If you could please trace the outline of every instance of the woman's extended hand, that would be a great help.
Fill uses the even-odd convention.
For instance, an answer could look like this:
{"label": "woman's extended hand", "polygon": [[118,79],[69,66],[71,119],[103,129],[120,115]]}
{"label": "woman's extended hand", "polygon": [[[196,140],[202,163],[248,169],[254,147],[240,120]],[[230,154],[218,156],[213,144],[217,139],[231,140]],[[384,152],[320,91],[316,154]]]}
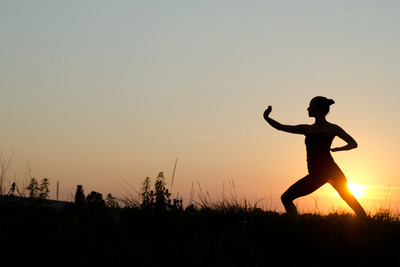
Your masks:
{"label": "woman's extended hand", "polygon": [[272,110],[272,106],[267,106],[269,107],[265,110],[263,115],[265,119],[268,118]]}

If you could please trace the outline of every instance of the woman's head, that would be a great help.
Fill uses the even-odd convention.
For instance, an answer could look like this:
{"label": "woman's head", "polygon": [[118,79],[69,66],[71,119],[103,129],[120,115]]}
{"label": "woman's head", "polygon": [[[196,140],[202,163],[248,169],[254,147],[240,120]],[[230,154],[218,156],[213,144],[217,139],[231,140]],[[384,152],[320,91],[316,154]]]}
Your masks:
{"label": "woman's head", "polygon": [[316,96],[311,100],[310,105],[308,109],[309,113],[310,116],[313,117],[315,116],[316,112],[320,112],[325,116],[329,113],[330,107],[331,105],[335,103],[335,101],[322,96]]}

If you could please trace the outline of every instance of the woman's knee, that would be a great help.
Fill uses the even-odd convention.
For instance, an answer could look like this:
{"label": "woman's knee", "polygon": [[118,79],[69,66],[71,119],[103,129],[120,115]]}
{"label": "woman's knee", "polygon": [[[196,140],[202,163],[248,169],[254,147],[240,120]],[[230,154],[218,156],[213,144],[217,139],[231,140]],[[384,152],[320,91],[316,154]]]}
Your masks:
{"label": "woman's knee", "polygon": [[291,201],[295,200],[291,197],[290,196],[287,192],[287,191],[281,195],[281,200],[283,204],[288,204],[293,202]]}

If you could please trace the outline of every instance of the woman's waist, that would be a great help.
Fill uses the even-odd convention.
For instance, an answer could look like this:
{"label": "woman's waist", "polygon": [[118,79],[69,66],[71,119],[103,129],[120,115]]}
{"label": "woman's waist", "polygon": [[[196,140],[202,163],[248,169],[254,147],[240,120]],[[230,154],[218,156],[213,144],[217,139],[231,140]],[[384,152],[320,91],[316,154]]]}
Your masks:
{"label": "woman's waist", "polygon": [[309,170],[311,169],[315,170],[316,169],[324,169],[332,167],[337,166],[332,157],[330,156],[331,157],[326,157],[324,158],[320,157],[316,159],[313,159],[307,158],[307,166]]}
{"label": "woman's waist", "polygon": [[310,164],[326,164],[335,163],[333,157],[329,154],[325,154],[327,155],[310,156],[308,154],[307,159],[307,163]]}
{"label": "woman's waist", "polygon": [[329,160],[333,159],[331,154],[330,151],[331,150],[315,151],[310,151],[308,150],[306,154],[307,156],[307,160]]}

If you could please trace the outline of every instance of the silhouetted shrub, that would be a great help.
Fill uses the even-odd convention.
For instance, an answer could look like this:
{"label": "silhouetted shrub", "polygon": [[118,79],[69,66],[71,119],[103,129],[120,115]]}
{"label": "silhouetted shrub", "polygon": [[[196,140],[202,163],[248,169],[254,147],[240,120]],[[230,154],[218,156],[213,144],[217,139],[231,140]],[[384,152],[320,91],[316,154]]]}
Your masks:
{"label": "silhouetted shrub", "polygon": [[92,191],[86,198],[86,203],[88,207],[105,207],[105,202],[103,199],[103,198],[102,194],[94,191]]}
{"label": "silhouetted shrub", "polygon": [[112,196],[110,192],[106,197],[106,206],[110,208],[118,208],[119,206],[117,199]]}

